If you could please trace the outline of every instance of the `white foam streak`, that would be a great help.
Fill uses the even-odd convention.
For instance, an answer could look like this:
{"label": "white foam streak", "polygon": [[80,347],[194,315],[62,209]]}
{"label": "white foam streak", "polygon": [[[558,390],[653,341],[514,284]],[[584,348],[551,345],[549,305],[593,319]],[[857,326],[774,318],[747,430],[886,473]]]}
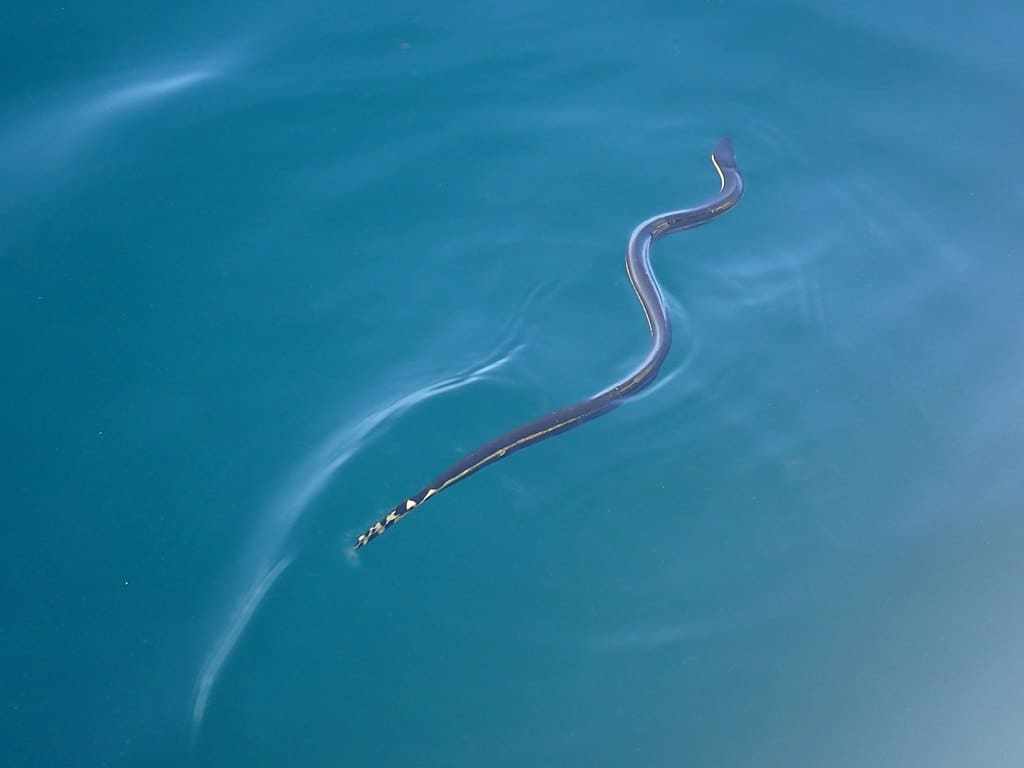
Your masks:
{"label": "white foam streak", "polygon": [[262,600],[271,587],[291,562],[291,558],[283,558],[257,580],[241,601],[227,629],[212,652],[207,658],[197,679],[194,690],[192,719],[193,723],[193,739],[198,733],[198,728],[203,719],[212,689],[225,663]]}

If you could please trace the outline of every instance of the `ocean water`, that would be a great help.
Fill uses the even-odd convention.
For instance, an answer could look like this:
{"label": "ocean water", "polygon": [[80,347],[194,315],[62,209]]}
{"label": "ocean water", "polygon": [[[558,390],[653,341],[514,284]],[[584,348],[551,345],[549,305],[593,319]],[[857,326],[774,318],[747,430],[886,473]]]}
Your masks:
{"label": "ocean water", "polygon": [[[1024,154],[1024,9],[1019,2],[737,2],[270,3],[11,5],[0,29],[0,410],[4,439],[0,729],[6,766],[1020,766],[1024,760],[1023,565],[1024,284],[1020,241]],[[704,201],[719,185],[707,155],[721,135],[732,135],[748,192],[738,208],[711,224],[658,242],[653,258],[675,321],[675,344],[657,385],[614,413],[501,461],[439,495],[357,555],[350,546],[362,529],[484,440],[615,382],[645,355],[648,332],[621,263],[628,234],[646,216]]]}

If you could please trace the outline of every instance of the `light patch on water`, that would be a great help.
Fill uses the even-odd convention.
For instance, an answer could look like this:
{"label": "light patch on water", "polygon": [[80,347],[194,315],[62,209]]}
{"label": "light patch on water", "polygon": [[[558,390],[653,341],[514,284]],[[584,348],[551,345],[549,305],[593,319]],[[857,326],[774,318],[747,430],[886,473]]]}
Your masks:
{"label": "light patch on water", "polygon": [[808,600],[810,593],[795,592],[774,597],[713,615],[695,616],[644,627],[625,628],[587,639],[584,644],[592,650],[602,652],[642,651],[658,649],[687,642],[748,631],[789,614]]}
{"label": "light patch on water", "polygon": [[111,119],[128,110],[142,107],[149,103],[208,80],[216,75],[216,70],[209,68],[200,68],[167,76],[144,79],[103,92],[83,105],[80,111],[81,119]]}
{"label": "light patch on water", "polygon": [[10,126],[0,137],[0,169],[21,171],[37,176],[51,170],[54,164],[67,158],[68,153],[78,149],[99,130],[123,117],[222,75],[226,67],[222,62],[193,63],[176,71],[131,73],[112,79],[83,86],[74,94],[59,95],[54,103],[37,114],[25,116],[20,120],[11,115],[5,122]]}
{"label": "light patch on water", "polygon": [[796,306],[804,323],[820,332],[827,332],[828,318],[819,280],[815,275],[815,265],[837,247],[838,237],[830,233],[814,233],[795,246],[792,242],[776,243],[768,238],[758,246],[762,256],[756,260],[734,260],[724,265],[702,266],[718,280],[730,286],[735,294],[733,301],[738,306],[751,309],[786,306]]}

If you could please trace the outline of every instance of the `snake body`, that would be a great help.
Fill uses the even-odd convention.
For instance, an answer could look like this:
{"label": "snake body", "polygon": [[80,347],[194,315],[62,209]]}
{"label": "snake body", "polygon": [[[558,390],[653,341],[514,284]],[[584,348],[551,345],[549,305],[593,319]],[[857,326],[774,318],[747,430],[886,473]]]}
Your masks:
{"label": "snake body", "polygon": [[705,224],[735,206],[743,195],[743,181],[736,163],[731,140],[723,137],[715,146],[711,159],[720,177],[721,187],[716,195],[700,206],[664,213],[646,220],[633,231],[627,245],[626,271],[646,315],[652,339],[650,350],[638,367],[625,378],[588,399],[568,406],[515,428],[482,445],[452,466],[419,491],[395,507],[357,538],[354,549],[363,547],[432,496],[505,456],[540,441],[574,428],[615,408],[626,398],[650,384],[656,377],[671,347],[671,323],[660,288],[651,268],[650,251],[653,243],[668,234]]}

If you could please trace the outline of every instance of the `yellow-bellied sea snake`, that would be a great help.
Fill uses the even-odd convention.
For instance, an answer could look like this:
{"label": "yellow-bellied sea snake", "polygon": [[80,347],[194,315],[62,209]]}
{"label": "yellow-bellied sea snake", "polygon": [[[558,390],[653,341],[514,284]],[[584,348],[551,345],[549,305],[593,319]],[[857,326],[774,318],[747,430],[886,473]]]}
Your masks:
{"label": "yellow-bellied sea snake", "polygon": [[436,478],[421,490],[395,507],[357,538],[355,548],[360,549],[429,498],[499,459],[539,441],[564,432],[613,409],[626,398],[647,386],[655,379],[671,345],[671,323],[659,286],[651,269],[650,250],[653,242],[671,233],[704,224],[735,206],[743,194],[743,181],[738,169],[730,139],[722,138],[710,157],[721,179],[721,190],[703,205],[662,214],[646,220],[635,229],[627,243],[626,270],[646,315],[652,337],[651,349],[643,362],[626,378],[588,399],[566,407],[511,430],[479,447]]}

